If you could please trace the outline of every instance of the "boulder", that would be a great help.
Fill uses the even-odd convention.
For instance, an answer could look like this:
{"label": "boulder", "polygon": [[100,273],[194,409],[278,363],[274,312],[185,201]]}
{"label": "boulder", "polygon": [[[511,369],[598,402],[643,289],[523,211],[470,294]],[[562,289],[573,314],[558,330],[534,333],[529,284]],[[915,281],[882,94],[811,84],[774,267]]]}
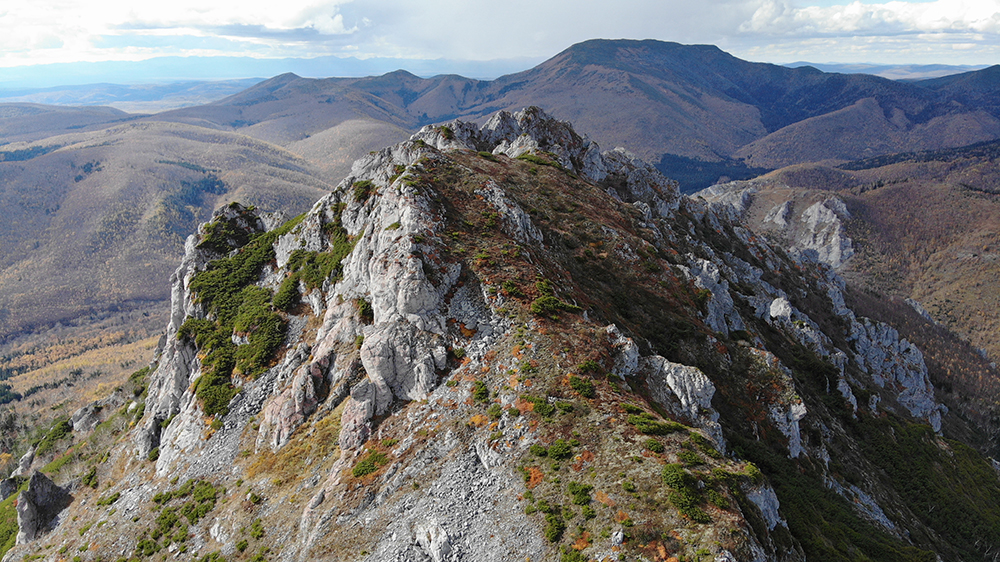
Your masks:
{"label": "boulder", "polygon": [[34,540],[51,528],[56,521],[58,514],[72,502],[72,496],[65,490],[54,483],[49,478],[39,471],[35,471],[31,477],[28,488],[18,496],[16,507],[19,531],[15,541],[18,546]]}
{"label": "boulder", "polygon": [[14,477],[0,481],[0,501],[5,500],[16,492],[20,485],[21,479]]}

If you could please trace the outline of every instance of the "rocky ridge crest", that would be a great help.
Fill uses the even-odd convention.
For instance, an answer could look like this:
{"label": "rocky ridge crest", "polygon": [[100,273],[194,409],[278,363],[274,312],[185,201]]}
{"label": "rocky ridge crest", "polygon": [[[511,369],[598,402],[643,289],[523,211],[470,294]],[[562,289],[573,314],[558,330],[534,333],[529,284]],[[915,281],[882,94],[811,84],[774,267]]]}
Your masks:
{"label": "rocky ridge crest", "polygon": [[[119,489],[122,514],[139,513],[133,527],[140,529],[144,504],[181,481],[207,480],[236,489],[188,548],[239,556],[236,545],[253,517],[270,522],[267,538],[285,560],[360,556],[370,560],[554,559],[576,553],[598,559],[625,551],[650,558],[708,551],[718,560],[801,560],[810,551],[808,509],[780,478],[781,467],[796,466],[827,493],[862,507],[840,507],[843,517],[882,528],[926,529],[898,492],[856,471],[846,481],[841,463],[868,463],[851,427],[886,418],[929,423],[939,433],[945,411],[937,402],[920,352],[889,326],[856,316],[845,304],[843,281],[827,266],[787,254],[740,224],[732,207],[681,197],[675,184],[624,151],[605,152],[535,107],[515,114],[500,112],[481,127],[459,121],[420,130],[411,140],[359,159],[348,178],[306,214],[278,227],[278,220],[235,205],[222,210],[186,244],[186,254],[172,280],[172,311],[166,341],[151,378],[142,421],[115,453],[118,465],[140,471],[101,493]],[[224,325],[226,310],[192,289],[203,275],[260,254],[236,311],[253,320],[235,322],[220,342],[199,331]],[[285,327],[265,368],[232,367],[216,390],[232,394],[223,407],[209,411],[206,385],[222,376],[213,354],[231,345],[237,361],[256,346],[270,314]],[[889,550],[915,546],[899,532],[873,538]],[[264,313],[251,306],[259,294],[268,295]],[[124,534],[112,548],[139,548]],[[947,543],[918,542],[918,548],[949,548]],[[27,544],[12,551],[5,560],[30,552]]]}

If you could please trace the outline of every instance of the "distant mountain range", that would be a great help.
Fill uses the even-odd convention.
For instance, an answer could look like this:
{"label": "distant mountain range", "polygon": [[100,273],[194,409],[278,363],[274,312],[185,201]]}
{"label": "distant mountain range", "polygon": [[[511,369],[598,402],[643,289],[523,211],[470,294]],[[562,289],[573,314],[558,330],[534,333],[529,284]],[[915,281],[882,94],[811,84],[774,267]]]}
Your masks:
{"label": "distant mountain range", "polygon": [[[0,199],[8,219],[0,224],[0,337],[35,325],[130,302],[165,299],[167,295],[146,293],[141,279],[167,276],[186,236],[211,210],[231,200],[298,213],[348,173],[358,156],[405,139],[421,126],[458,118],[480,123],[498,110],[537,105],[558,118],[570,121],[606,149],[620,146],[653,163],[688,193],[726,178],[749,178],[789,164],[823,161],[840,162],[908,151],[956,147],[1000,138],[1000,66],[928,80],[901,82],[864,74],[841,74],[743,61],[712,46],[691,46],[655,41],[595,40],[577,44],[532,69],[486,81],[445,74],[425,79],[403,70],[373,77],[311,79],[285,73],[213,102],[145,115],[100,106],[71,107],[26,103],[0,104]],[[86,95],[95,102],[212,97],[241,86],[241,82],[163,86],[145,93],[136,88],[95,88]],[[82,279],[107,279],[107,288],[63,302]],[[57,89],[46,93],[53,102],[63,98]]]}
{"label": "distant mountain range", "polygon": [[985,69],[986,65],[961,65],[927,64],[920,65],[910,64],[891,65],[866,63],[848,64],[826,63],[814,63],[801,61],[783,65],[792,68],[809,66],[825,72],[849,74],[869,74],[895,80],[907,80],[911,81],[935,78]]}
{"label": "distant mountain range", "polygon": [[377,77],[306,79],[286,73],[219,102],[158,114],[156,118],[230,129],[284,145],[323,133],[350,118],[363,118],[411,132],[420,126],[454,118],[481,120],[497,110],[539,105],[559,118],[572,121],[605,147],[621,146],[654,163],[666,174],[679,177],[688,191],[713,183],[721,176],[750,177],[766,170],[808,161],[857,159],[895,152],[955,147],[1000,137],[1000,114],[996,84],[1000,66],[917,82],[900,82],[865,74],[826,73],[810,67],[792,68],[740,60],[713,46],[691,46],[655,41],[596,40],[577,44],[530,70],[485,82],[448,74],[425,79],[401,70]]}
{"label": "distant mountain range", "polygon": [[258,78],[212,81],[189,81],[132,85],[108,84],[93,84],[17,90],[0,90],[0,103],[28,103],[71,106],[105,106],[132,113],[151,113],[193,105],[208,103],[239,92],[263,80]]}

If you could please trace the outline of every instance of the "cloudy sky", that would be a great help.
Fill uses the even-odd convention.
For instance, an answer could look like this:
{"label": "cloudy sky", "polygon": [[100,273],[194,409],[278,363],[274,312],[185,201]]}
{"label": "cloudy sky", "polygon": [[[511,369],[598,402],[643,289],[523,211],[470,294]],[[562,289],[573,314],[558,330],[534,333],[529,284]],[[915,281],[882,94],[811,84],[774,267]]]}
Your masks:
{"label": "cloudy sky", "polygon": [[797,61],[852,63],[992,64],[1000,59],[1000,0],[873,1],[799,0],[446,0],[178,0],[139,3],[131,0],[34,0],[4,3],[0,11],[0,83],[6,68],[59,63],[144,60],[164,56],[203,57],[233,56],[260,59],[334,57],[472,60],[516,59],[538,63],[576,42],[592,38],[648,38],[689,43],[710,43],[747,60],[781,63]]}

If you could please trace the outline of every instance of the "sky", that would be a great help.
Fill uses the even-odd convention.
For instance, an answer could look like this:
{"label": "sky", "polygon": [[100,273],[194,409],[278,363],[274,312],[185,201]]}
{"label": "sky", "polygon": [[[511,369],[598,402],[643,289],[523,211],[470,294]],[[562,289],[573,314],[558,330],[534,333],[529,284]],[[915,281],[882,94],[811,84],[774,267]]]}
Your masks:
{"label": "sky", "polygon": [[595,38],[656,39],[691,44],[713,44],[742,59],[783,64],[791,62],[986,65],[1000,60],[1000,0],[873,1],[799,0],[427,0],[179,0],[140,3],[132,0],[36,0],[2,3],[0,13],[0,84],[31,67],[65,71],[77,63],[130,62],[169,57],[186,57],[201,64],[216,60],[220,79],[238,77],[240,66],[234,60],[270,61],[285,59],[413,61],[417,67],[430,61],[507,61],[507,66],[529,67],[580,41]]}

